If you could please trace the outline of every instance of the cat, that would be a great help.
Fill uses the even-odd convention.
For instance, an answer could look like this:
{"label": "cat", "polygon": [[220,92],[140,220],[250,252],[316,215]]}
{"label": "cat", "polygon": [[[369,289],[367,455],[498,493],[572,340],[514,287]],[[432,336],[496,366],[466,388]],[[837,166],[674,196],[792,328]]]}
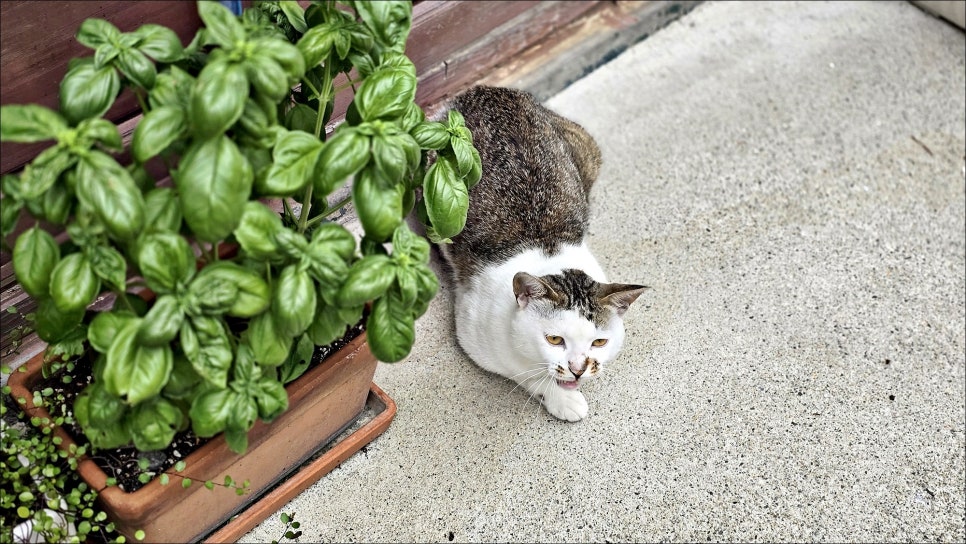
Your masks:
{"label": "cat", "polygon": [[584,241],[589,221],[589,193],[601,166],[601,152],[592,137],[580,126],[541,105],[528,93],[508,88],[476,86],[452,99],[446,108],[461,112],[482,160],[482,180],[470,189],[468,214],[464,230],[439,248],[455,285],[455,321],[458,344],[479,367],[515,381],[540,400],[549,413],[560,420],[577,421],[587,417],[590,407],[578,387],[599,375],[603,367],[617,356],[624,342],[623,314],[648,286],[606,283],[605,274]]}

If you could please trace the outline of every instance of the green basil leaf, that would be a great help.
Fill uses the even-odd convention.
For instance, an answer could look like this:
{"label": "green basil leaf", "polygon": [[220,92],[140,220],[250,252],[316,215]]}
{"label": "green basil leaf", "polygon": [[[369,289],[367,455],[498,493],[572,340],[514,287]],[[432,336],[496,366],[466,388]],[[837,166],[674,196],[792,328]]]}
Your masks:
{"label": "green basil leaf", "polygon": [[[140,164],[135,161],[128,164],[126,168],[134,181],[137,188],[143,194],[148,192],[155,188],[155,180],[147,169],[146,169],[144,164]],[[151,228],[147,224],[146,227]]]}
{"label": "green basil leaf", "polygon": [[122,399],[106,391],[101,383],[96,382],[90,384],[80,393],[75,401],[75,415],[79,423],[84,427],[92,426],[101,427],[118,423],[122,420],[127,410],[127,406]]}
{"label": "green basil leaf", "polygon": [[91,118],[80,122],[77,127],[77,131],[80,136],[93,140],[100,143],[108,149],[115,152],[119,152],[123,150],[123,142],[118,127],[106,119],[100,118]]}
{"label": "green basil leaf", "polygon": [[185,356],[191,363],[194,370],[209,383],[220,388],[227,387],[228,373],[233,357],[230,341],[223,321],[218,318],[198,316],[183,320],[179,337]]}
{"label": "green basil leaf", "polygon": [[[5,238],[12,234],[17,225],[20,215],[20,211],[23,207],[23,201],[11,195],[9,195],[0,200],[0,238]],[[63,223],[61,221],[56,223]]]}
{"label": "green basil leaf", "polygon": [[381,174],[373,168],[369,167],[364,169],[357,175],[352,188],[352,199],[362,225],[367,236],[378,242],[387,240],[402,220],[403,215],[402,211],[404,187],[398,184],[389,185],[387,181],[380,178]]}
{"label": "green basil leaf", "polygon": [[96,49],[103,44],[118,40],[122,33],[111,23],[103,19],[97,18],[90,18],[83,21],[80,26],[76,35],[76,39],[82,44],[92,49]]}
{"label": "green basil leaf", "polygon": [[309,181],[309,177],[316,164],[323,145],[315,135],[293,129],[280,137],[273,151],[274,162],[264,175],[255,180],[255,188],[258,194],[269,196],[289,196],[301,191]]}
{"label": "green basil leaf", "polygon": [[293,229],[283,229],[275,234],[275,240],[283,254],[293,260],[300,260],[308,249],[308,242],[302,234],[298,233]]}
{"label": "green basil leaf", "polygon": [[284,363],[279,368],[279,378],[282,383],[289,383],[303,374],[308,368],[311,362],[315,349],[315,345],[310,338],[310,333],[301,336],[291,353]]}
{"label": "green basil leaf", "polygon": [[448,145],[450,141],[450,135],[446,128],[446,126],[439,122],[423,122],[416,125],[410,132],[413,137],[421,148],[436,150],[442,149]]}
{"label": "green basil leaf", "polygon": [[40,338],[49,344],[53,344],[75,333],[81,324],[84,314],[84,310],[64,311],[59,309],[52,298],[45,297],[38,300],[38,305],[34,315],[34,330]]}
{"label": "green basil leaf", "polygon": [[177,297],[169,294],[159,296],[141,321],[138,332],[137,341],[143,346],[162,346],[173,340],[178,334],[185,316]]}
{"label": "green basil leaf", "polygon": [[232,370],[232,388],[241,393],[252,382],[256,381],[262,377],[262,368],[256,364],[252,350],[247,344],[242,343],[238,346]]}
{"label": "green basil leaf", "polygon": [[93,151],[81,158],[78,164],[76,193],[79,199],[92,210],[103,223],[113,238],[121,240],[131,240],[139,234],[144,224],[144,198],[129,172],[111,157],[101,152]]}
{"label": "green basil leaf", "polygon": [[94,273],[109,286],[112,290],[119,291],[123,291],[126,283],[127,271],[127,264],[123,256],[120,252],[111,246],[103,245],[93,245],[86,252],[91,264]]}
{"label": "green basil leaf", "polygon": [[331,193],[348,177],[356,173],[369,162],[370,154],[370,138],[364,135],[354,127],[343,125],[322,147],[315,170],[314,189],[317,197],[323,197]]}
{"label": "green basil leaf", "polygon": [[456,160],[457,170],[459,177],[463,177],[467,175],[473,167],[474,161],[474,157],[472,153],[473,149],[473,144],[460,138],[452,138],[451,143],[452,149]]}
{"label": "green basil leaf", "polygon": [[108,351],[103,370],[103,381],[106,390],[110,393],[121,397],[131,404],[136,405],[160,393],[170,374],[173,364],[173,356],[170,346],[154,347],[142,346],[137,339],[141,318],[128,323],[119,331]]}
{"label": "green basil leaf", "polygon": [[249,345],[257,362],[269,366],[277,366],[283,363],[289,355],[292,338],[283,334],[277,330],[271,312],[264,312],[252,318],[244,335],[245,342]]}
{"label": "green basil leaf", "polygon": [[311,322],[315,314],[316,298],[316,290],[312,279],[308,273],[300,270],[294,265],[289,265],[283,269],[274,284],[274,294],[271,307],[271,311],[276,329],[279,333],[290,338],[302,334]]}
{"label": "green basil leaf", "polygon": [[410,263],[415,264],[424,264],[429,261],[430,247],[426,239],[413,233],[405,222],[396,229],[393,235],[393,252],[394,258],[398,260],[403,257]]}
{"label": "green basil leaf", "polygon": [[451,163],[445,156],[441,156],[427,171],[424,180],[424,198],[426,202],[426,210],[436,234],[443,238],[449,238],[459,233],[464,228],[469,201],[468,192],[466,186],[458,177],[456,172]]}
{"label": "green basil leaf", "polygon": [[310,275],[320,284],[320,288],[339,289],[348,271],[348,262],[351,258],[355,250],[355,240],[351,233],[342,226],[335,223],[324,223],[317,228],[313,234],[312,240],[303,255],[302,262],[307,264]]}
{"label": "green basil leaf", "polygon": [[347,327],[358,322],[362,315],[365,305],[359,305],[353,308],[340,308],[326,303],[321,294],[318,300],[315,316],[306,333],[313,344],[323,346],[329,344],[343,336]]}
{"label": "green basil leaf", "polygon": [[396,285],[400,301],[404,305],[408,307],[412,306],[416,301],[418,297],[419,287],[417,275],[414,269],[416,267],[408,266],[396,266]]}
{"label": "green basil leaf", "polygon": [[337,295],[337,303],[344,307],[356,307],[383,296],[395,280],[395,265],[391,259],[384,255],[369,255],[356,262],[351,268],[344,284]]}
{"label": "green basil leaf", "polygon": [[65,312],[71,312],[83,310],[91,303],[100,292],[101,283],[89,261],[83,253],[73,253],[62,258],[52,270],[50,276],[50,295],[59,309]]}
{"label": "green basil leaf", "polygon": [[458,110],[452,109],[447,111],[447,128],[452,132],[456,132],[460,128],[465,128],[465,120],[461,113]]}
{"label": "green basil leaf", "polygon": [[98,312],[90,324],[87,331],[87,337],[89,342],[94,349],[101,353],[106,353],[109,349],[119,331],[128,324],[137,319],[135,316],[125,311],[114,311]]}
{"label": "green basil leaf", "polygon": [[434,272],[427,265],[423,265],[414,268],[418,288],[417,299],[413,307],[413,313],[416,318],[423,315],[428,308],[430,301],[434,298],[438,291],[439,287],[439,281]]}
{"label": "green basil leaf", "polygon": [[253,174],[251,166],[233,142],[223,135],[213,139],[193,144],[182,159],[175,181],[181,201],[183,217],[198,239],[208,242],[214,242],[225,238],[238,226],[243,211],[251,193]]}
{"label": "green basil leaf", "polygon": [[194,398],[189,411],[189,417],[192,423],[192,429],[195,434],[201,437],[210,437],[225,430],[232,412],[235,408],[235,397],[238,395],[229,389],[221,388],[207,390]]}
{"label": "green basil leaf", "polygon": [[[413,128],[426,120],[425,114],[421,107],[414,102],[407,104],[406,112],[395,122],[406,132],[410,132]],[[418,149],[418,144],[415,144]]]}
{"label": "green basil leaf", "polygon": [[211,297],[213,293],[226,291],[225,286],[230,287],[227,291],[233,293],[223,311],[237,317],[252,317],[266,310],[270,303],[271,288],[267,282],[255,272],[234,263],[226,261],[220,261],[208,265],[202,269],[191,283],[190,291],[202,300],[206,297]]}
{"label": "green basil leaf", "polygon": [[[235,400],[235,406],[229,417],[228,426],[226,430],[226,434],[233,431],[247,431],[253,426],[257,419],[258,415],[257,406],[254,399],[249,396],[247,391],[243,394],[236,395]],[[244,451],[247,446],[247,439],[244,432],[240,432],[239,439],[245,439],[240,447],[240,451]],[[234,446],[229,443],[230,448],[237,452]],[[230,440],[226,435],[226,441]]]}
{"label": "green basil leaf", "polygon": [[280,217],[277,213],[259,201],[249,201],[244,206],[240,222],[234,231],[235,238],[241,246],[246,255],[258,260],[267,260],[280,256],[280,249],[275,240],[276,235],[284,230]]}
{"label": "green basil leaf", "polygon": [[108,65],[118,57],[121,51],[119,47],[113,43],[105,43],[97,47],[94,57],[94,66],[98,69]]}
{"label": "green basil leaf", "polygon": [[[238,429],[229,427],[225,431],[224,438],[225,436],[226,443],[233,452],[240,455],[244,453],[247,449],[248,444],[247,429],[239,428]],[[236,415],[239,411],[238,406],[241,405],[238,397],[236,396],[235,408],[233,410],[232,415]]]}
{"label": "green basil leaf", "polygon": [[277,102],[286,97],[290,90],[289,79],[285,71],[272,57],[256,52],[244,62],[245,73],[248,80],[257,92]]}
{"label": "green basil leaf", "polygon": [[338,33],[336,23],[332,22],[326,22],[308,29],[300,39],[296,45],[303,57],[305,68],[311,68],[317,65],[328,56],[333,46],[335,38]]}
{"label": "green basil leaf", "polygon": [[468,189],[473,187],[480,181],[482,174],[482,169],[481,158],[478,151],[475,147],[471,147],[472,161],[469,171],[464,177],[464,181]]}
{"label": "green basil leaf", "polygon": [[325,247],[327,251],[333,252],[345,261],[349,261],[352,257],[356,248],[356,243],[354,235],[344,226],[337,223],[327,222],[319,225],[312,233],[310,244],[310,248],[315,247]]}
{"label": "green basil leaf", "polygon": [[110,108],[121,89],[120,77],[114,67],[109,65],[97,68],[92,61],[75,63],[68,71],[61,82],[59,91],[60,103],[60,111],[70,124],[76,124],[85,119],[95,117],[101,117]]}
{"label": "green basil leaf", "polygon": [[23,143],[32,143],[56,139],[58,134],[68,128],[66,120],[58,113],[46,107],[35,104],[27,104],[25,105],[6,105],[0,106],[0,141]]}
{"label": "green basil leaf", "polygon": [[305,20],[304,10],[296,0],[282,0],[278,2],[278,4],[289,23],[296,30],[303,35],[307,31],[308,27]]}
{"label": "green basil leaf", "polygon": [[244,67],[240,64],[224,61],[213,61],[203,68],[192,90],[187,116],[191,120],[193,133],[198,137],[206,139],[222,134],[232,126],[243,113],[249,90],[249,83],[246,77]]}
{"label": "green basil leaf", "polygon": [[157,187],[144,195],[145,205],[145,224],[153,231],[165,231],[177,233],[180,229],[182,221],[181,210],[177,195],[171,187]]}
{"label": "green basil leaf", "polygon": [[255,48],[260,52],[275,60],[285,72],[289,83],[293,83],[299,81],[305,75],[306,67],[305,60],[299,48],[283,39],[264,39],[257,42]]}
{"label": "green basil leaf", "polygon": [[234,48],[238,42],[243,41],[246,37],[244,28],[236,16],[226,7],[217,2],[209,1],[198,1],[198,13],[205,25],[207,34],[218,44],[228,49]]}
{"label": "green basil leaf", "polygon": [[299,130],[311,133],[314,129],[316,123],[317,115],[316,110],[302,103],[296,103],[293,107],[286,112],[284,126],[290,130]]}
{"label": "green basil leaf", "polygon": [[152,109],[164,106],[176,107],[183,110],[187,110],[195,80],[191,75],[176,66],[171,65],[157,75],[154,86],[149,94],[149,101]]}
{"label": "green basil leaf", "polygon": [[116,448],[128,444],[130,439],[123,421],[127,411],[127,405],[118,397],[107,392],[100,383],[96,382],[87,386],[75,400],[74,405],[74,414],[86,437],[94,448]]}
{"label": "green basil leaf", "polygon": [[182,424],[183,416],[181,410],[171,402],[161,397],[156,397],[134,407],[126,417],[126,421],[134,446],[141,451],[149,451],[162,450],[170,444]]}
{"label": "green basil leaf", "polygon": [[356,94],[353,101],[363,121],[371,121],[377,119],[391,119],[405,115],[409,103],[415,99],[416,83],[416,77],[404,70],[395,68],[380,68],[364,80]]}
{"label": "green basil leaf", "polygon": [[17,280],[28,294],[35,298],[46,296],[49,292],[50,277],[53,270],[60,260],[60,248],[52,236],[45,231],[35,226],[25,231],[17,238],[12,255],[13,267]]}
{"label": "green basil leaf", "polygon": [[414,320],[410,308],[397,297],[390,293],[374,301],[372,311],[367,321],[367,339],[373,354],[377,359],[383,362],[396,362],[405,358],[411,350],[415,337],[415,331]]}
{"label": "green basil leaf", "polygon": [[195,255],[187,241],[178,234],[171,232],[157,232],[148,234],[143,237],[138,250],[137,259],[138,267],[148,286],[157,293],[170,293],[176,291],[179,286],[186,286],[195,273]]}
{"label": "green basil leaf", "polygon": [[175,106],[160,106],[146,113],[136,127],[133,135],[132,146],[132,152],[134,157],[138,162],[143,163],[167,149],[171,144],[180,138],[187,132],[188,124],[184,110]]}
{"label": "green basil leaf", "polygon": [[117,66],[126,77],[137,86],[149,90],[154,86],[157,71],[154,65],[145,54],[138,49],[121,49],[117,59]]}
{"label": "green basil leaf", "polygon": [[[395,184],[401,182],[406,173],[409,166],[409,158],[407,154],[406,144],[401,140],[400,135],[377,135],[372,137],[372,157],[375,168],[382,173],[381,177],[391,184]],[[417,165],[418,163],[418,146],[417,149]],[[408,134],[404,137],[411,139]]]}
{"label": "green basil leaf", "polygon": [[288,395],[282,383],[271,378],[267,378],[258,382],[255,387],[253,392],[253,396],[258,408],[258,414],[263,421],[270,422],[286,411],[288,408]]}
{"label": "green basil leaf", "polygon": [[193,397],[192,393],[197,385],[202,382],[202,378],[194,369],[187,357],[181,351],[175,351],[172,371],[162,393],[165,397],[177,400],[191,400]]}
{"label": "green basil leaf", "polygon": [[412,22],[412,2],[401,0],[396,1],[381,1],[377,2],[359,1],[352,2],[353,7],[359,16],[371,31],[381,49],[401,52],[405,50],[406,41],[409,34]]}
{"label": "green basil leaf", "polygon": [[270,147],[274,145],[275,139],[271,129],[273,129],[272,122],[266,113],[254,98],[249,98],[246,102],[243,113],[236,124],[235,129],[241,143],[241,136],[250,136],[253,145],[260,147]]}
{"label": "green basil leaf", "polygon": [[22,198],[29,200],[41,197],[54,185],[60,175],[75,164],[77,160],[67,149],[59,146],[44,149],[25,169],[20,179],[19,191]]}
{"label": "green basil leaf", "polygon": [[[49,222],[56,225],[62,225],[66,223],[69,218],[72,211],[73,199],[72,195],[68,192],[64,183],[55,183],[44,193],[42,202],[43,218]],[[15,217],[18,210],[13,211]]]}
{"label": "green basil leaf", "polygon": [[144,54],[160,62],[172,63],[184,57],[184,51],[180,39],[174,31],[164,26],[148,23],[140,26],[131,33],[139,38],[139,42],[136,47]]}

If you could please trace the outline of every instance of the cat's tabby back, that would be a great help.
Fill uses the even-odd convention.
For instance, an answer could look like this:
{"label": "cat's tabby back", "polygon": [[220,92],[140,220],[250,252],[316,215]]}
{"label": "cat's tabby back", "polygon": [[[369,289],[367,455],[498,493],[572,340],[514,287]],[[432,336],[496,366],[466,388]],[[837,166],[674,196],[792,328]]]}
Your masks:
{"label": "cat's tabby back", "polygon": [[482,160],[482,180],[470,190],[470,204],[465,229],[449,244],[441,246],[456,285],[456,327],[459,344],[479,366],[516,381],[541,399],[548,412],[560,419],[575,421],[587,416],[588,405],[578,386],[599,374],[603,366],[615,358],[624,341],[623,313],[646,286],[606,283],[604,273],[584,242],[589,218],[588,194],[600,168],[600,150],[585,129],[540,105],[528,93],[506,88],[476,87],[457,97],[449,107],[462,113]]}

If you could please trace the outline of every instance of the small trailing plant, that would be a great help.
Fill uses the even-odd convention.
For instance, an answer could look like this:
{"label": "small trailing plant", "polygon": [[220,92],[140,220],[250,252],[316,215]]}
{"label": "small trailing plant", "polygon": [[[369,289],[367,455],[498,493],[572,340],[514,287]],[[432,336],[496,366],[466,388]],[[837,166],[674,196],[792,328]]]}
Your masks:
{"label": "small trailing plant", "polygon": [[[74,402],[73,414],[94,449],[132,444],[143,451],[162,449],[186,427],[202,438],[223,432],[233,451],[247,450],[247,433],[257,419],[270,421],[288,408],[284,384],[303,371],[315,345],[327,345],[364,317],[370,347],[378,359],[388,362],[404,359],[414,343],[414,323],[438,291],[438,280],[428,267],[429,241],[411,231],[403,219],[415,209],[431,241],[444,242],[464,227],[469,188],[480,178],[480,159],[460,115],[454,112],[443,122],[428,121],[415,99],[417,73],[404,52],[411,22],[411,2],[320,1],[303,10],[295,1],[260,2],[237,17],[217,2],[197,2],[204,26],[186,48],[171,29],[149,23],[127,33],[100,19],[87,19],[76,36],[93,54],[73,60],[61,83],[59,111],[32,104],[3,106],[0,112],[0,139],[6,142],[54,142],[19,173],[0,179],[3,238],[11,235],[21,210],[38,220],[12,243],[13,268],[20,284],[38,303],[32,326],[48,346],[48,356],[93,356],[93,381]],[[122,92],[133,92],[144,111],[130,141],[130,161],[118,162],[124,147],[118,126],[102,117]],[[354,207],[364,232],[360,239],[330,217],[347,206]],[[328,134],[338,93],[352,93],[345,120]],[[107,292],[114,303],[104,311],[90,311],[91,302]],[[39,222],[62,228],[69,238],[60,244]],[[159,167],[174,183],[156,182],[148,172]]]}
{"label": "small trailing plant", "polygon": [[[52,433],[53,426],[68,423],[71,415],[64,412],[63,397],[51,390],[36,392],[33,400],[36,406],[50,406],[53,419],[30,417],[31,428],[24,422],[18,425],[5,401],[0,404],[0,414],[3,436],[0,460],[0,477],[5,484],[0,496],[0,509],[3,513],[3,522],[0,526],[0,542],[83,542],[96,537],[97,540],[124,542],[126,537],[115,532],[114,525],[96,503],[97,490],[91,489],[76,473],[78,460],[85,452],[85,446],[73,446],[68,450],[60,448],[60,438]],[[16,412],[20,420],[29,418],[24,412]],[[8,396],[10,390],[5,385],[3,393]]]}
{"label": "small trailing plant", "polygon": [[300,529],[301,523],[295,520],[296,512],[288,513],[283,512],[279,516],[280,521],[284,524],[283,534],[280,538],[272,541],[272,544],[278,544],[282,539],[293,540],[300,538],[303,532]]}

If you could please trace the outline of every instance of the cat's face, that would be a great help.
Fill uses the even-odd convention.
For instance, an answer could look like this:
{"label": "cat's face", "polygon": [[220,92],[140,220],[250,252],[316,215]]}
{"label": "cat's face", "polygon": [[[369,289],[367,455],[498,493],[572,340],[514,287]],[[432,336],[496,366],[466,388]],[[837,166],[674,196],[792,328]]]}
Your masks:
{"label": "cat's face", "polygon": [[537,376],[541,366],[549,381],[564,389],[577,389],[581,384],[598,376],[606,365],[616,358],[624,342],[623,313],[646,287],[636,285],[602,284],[595,282],[582,272],[575,270],[566,270],[560,275],[537,277],[522,273],[514,277],[514,288],[519,308],[514,321],[514,349],[535,363],[535,368],[530,370]]}
{"label": "cat's face", "polygon": [[556,385],[565,389],[576,389],[583,383],[597,377],[608,363],[615,359],[624,342],[624,328],[622,319],[615,314],[603,324],[597,324],[581,316],[576,310],[549,310],[532,305],[528,312],[525,308],[520,318],[518,331],[522,332],[519,342],[529,344],[531,354],[545,366],[545,372]]}

